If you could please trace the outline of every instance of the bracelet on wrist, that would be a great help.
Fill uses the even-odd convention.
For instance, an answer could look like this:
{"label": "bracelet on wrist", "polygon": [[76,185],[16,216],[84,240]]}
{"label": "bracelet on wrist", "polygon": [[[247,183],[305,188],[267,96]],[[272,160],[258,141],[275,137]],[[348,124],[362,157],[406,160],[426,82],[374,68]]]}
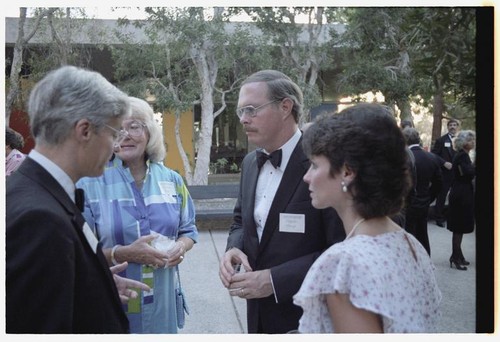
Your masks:
{"label": "bracelet on wrist", "polygon": [[115,258],[115,253],[118,247],[119,247],[123,246],[118,244],[114,246],[111,251],[111,261],[113,265],[117,265],[119,264]]}

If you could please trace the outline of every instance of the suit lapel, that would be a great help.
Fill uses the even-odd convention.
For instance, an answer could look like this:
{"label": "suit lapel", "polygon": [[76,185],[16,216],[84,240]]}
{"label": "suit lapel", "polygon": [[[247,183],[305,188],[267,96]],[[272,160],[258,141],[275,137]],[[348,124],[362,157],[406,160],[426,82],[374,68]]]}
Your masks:
{"label": "suit lapel", "polygon": [[253,154],[249,156],[249,160],[248,164],[244,169],[245,175],[241,175],[245,183],[242,188],[248,191],[242,194],[242,206],[241,211],[244,216],[243,221],[246,227],[243,234],[248,234],[245,239],[245,243],[247,246],[246,250],[251,254],[256,253],[250,257],[256,258],[258,249],[259,242],[254,217],[255,199],[256,189],[259,172],[256,159],[256,151],[252,151]]}
{"label": "suit lapel", "polygon": [[[102,252],[102,249],[99,242],[97,247],[97,251],[95,254],[83,231],[83,227],[86,222],[82,214],[76,205],[64,189],[53,177],[49,172],[31,158],[27,157],[26,159],[18,170],[20,172],[37,183],[53,196],[61,205],[70,217],[76,232],[85,248],[89,248],[97,257],[100,263],[105,269],[109,269],[109,266]],[[110,272],[106,271],[108,278],[113,282]]]}
{"label": "suit lapel", "polygon": [[279,228],[279,214],[284,212],[297,188],[303,180],[303,177],[309,165],[309,160],[304,154],[301,147],[301,140],[300,140],[291,155],[271,206],[267,219],[259,247],[259,250],[263,250],[275,230]]}

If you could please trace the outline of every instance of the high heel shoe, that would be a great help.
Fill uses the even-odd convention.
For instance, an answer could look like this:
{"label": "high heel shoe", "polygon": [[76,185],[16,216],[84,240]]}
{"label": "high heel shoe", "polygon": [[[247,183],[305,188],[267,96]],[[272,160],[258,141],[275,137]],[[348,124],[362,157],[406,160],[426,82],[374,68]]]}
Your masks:
{"label": "high heel shoe", "polygon": [[464,266],[460,264],[460,262],[456,259],[450,257],[449,261],[450,263],[450,268],[454,268],[451,266],[454,265],[457,270],[467,270],[467,267]]}
{"label": "high heel shoe", "polygon": [[464,259],[464,257],[461,257],[459,261],[461,265],[466,265],[464,266],[470,265],[470,262]]}

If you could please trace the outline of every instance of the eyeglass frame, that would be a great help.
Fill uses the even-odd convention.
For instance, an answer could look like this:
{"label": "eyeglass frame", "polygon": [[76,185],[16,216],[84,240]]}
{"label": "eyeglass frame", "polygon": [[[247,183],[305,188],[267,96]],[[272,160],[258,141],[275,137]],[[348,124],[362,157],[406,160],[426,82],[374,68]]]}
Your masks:
{"label": "eyeglass frame", "polygon": [[[144,127],[145,129],[147,126],[146,124],[141,121],[137,119],[125,120],[126,121],[130,121],[130,124],[128,125],[128,129],[126,128],[122,128],[122,130],[125,130],[128,134],[129,136],[133,137],[137,137],[141,135],[144,131]],[[130,133],[130,127],[133,123],[137,123],[141,128],[141,130],[139,133],[135,134]]]}
{"label": "eyeglass frame", "polygon": [[[257,115],[258,110],[270,104],[277,102],[282,101],[282,99],[276,99],[278,100],[273,100],[269,102],[263,104],[257,107],[252,106],[254,105],[249,105],[242,107],[236,109],[236,114],[241,120],[244,115],[247,115],[252,118],[256,117]],[[251,109],[251,113],[247,113],[245,109]]]}
{"label": "eyeglass frame", "polygon": [[125,139],[130,136],[129,132],[124,129],[118,130],[111,126],[106,124],[103,125],[113,131],[114,144],[122,142]]}
{"label": "eyeglass frame", "polygon": [[115,143],[117,143],[121,142],[128,137],[137,137],[141,135],[144,131],[145,126],[147,125],[138,120],[132,120],[132,123],[136,123],[142,128],[140,132],[137,134],[131,134],[129,130],[130,130],[130,126],[129,125],[129,129],[122,128],[121,130],[118,130],[106,124],[104,125],[113,131],[114,133]]}

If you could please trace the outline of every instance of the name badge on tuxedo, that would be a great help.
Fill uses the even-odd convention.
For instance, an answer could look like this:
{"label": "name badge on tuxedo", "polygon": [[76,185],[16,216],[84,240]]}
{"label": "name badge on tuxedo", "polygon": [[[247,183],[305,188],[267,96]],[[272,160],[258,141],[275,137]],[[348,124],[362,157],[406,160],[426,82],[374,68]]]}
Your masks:
{"label": "name badge on tuxedo", "polygon": [[305,233],[305,216],[306,215],[302,214],[280,213],[279,228],[279,232],[296,233]]}
{"label": "name badge on tuxedo", "polygon": [[451,147],[451,143],[449,142],[445,142],[444,145],[445,147],[450,148]]}
{"label": "name badge on tuxedo", "polygon": [[98,252],[97,251],[98,240],[97,239],[87,223],[85,222],[82,229],[85,236],[88,242],[94,253]]}

